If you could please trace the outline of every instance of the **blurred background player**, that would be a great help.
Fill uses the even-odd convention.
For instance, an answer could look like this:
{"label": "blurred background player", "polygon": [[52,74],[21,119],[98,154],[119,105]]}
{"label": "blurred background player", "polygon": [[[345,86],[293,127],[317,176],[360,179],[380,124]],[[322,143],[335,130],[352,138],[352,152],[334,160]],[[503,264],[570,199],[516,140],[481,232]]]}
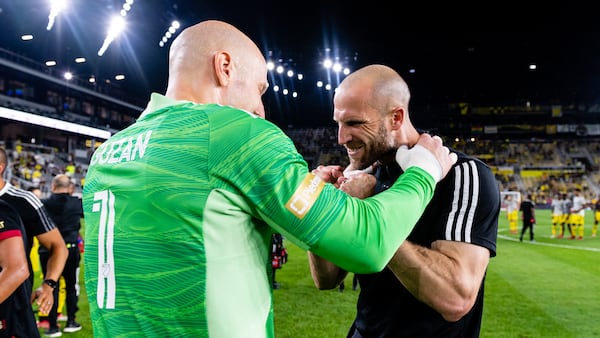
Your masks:
{"label": "blurred background player", "polygon": [[[78,308],[78,280],[80,260],[80,252],[78,244],[78,239],[83,215],[82,200],[72,195],[71,178],[66,174],[61,174],[54,177],[52,181],[51,192],[50,196],[42,201],[49,215],[58,228],[65,242],[68,252],[68,257],[61,275],[65,279],[67,322],[63,331],[69,333],[75,332],[81,330],[81,326],[75,319]],[[58,328],[57,321],[58,318],[57,309],[54,307],[48,316],[49,326],[49,331]],[[44,247],[40,247],[39,251],[43,272],[49,257],[48,252]],[[58,304],[58,289],[55,292],[55,300]]]}
{"label": "blurred background player", "polygon": [[551,220],[552,224],[551,233],[551,238],[562,238],[564,230],[560,231],[559,230],[560,225],[564,228],[564,217],[563,206],[565,202],[562,196],[559,192],[552,200],[551,205]]}
{"label": "blurred background player", "polygon": [[579,240],[583,240],[584,236],[585,210],[589,206],[585,198],[582,194],[580,188],[575,188],[573,192],[573,205],[571,211],[570,223],[572,227],[572,235],[575,236]]}
{"label": "blurred background player", "polygon": [[505,196],[505,200],[507,211],[507,216],[509,224],[509,230],[511,234],[518,234],[518,222],[519,202],[512,194],[508,194]]}
{"label": "blurred background player", "polygon": [[535,218],[535,203],[533,202],[532,195],[528,194],[526,199],[520,203],[519,209],[522,213],[522,221],[523,225],[520,236],[520,241],[522,242],[525,232],[529,229],[529,236],[531,242],[535,241],[534,234],[534,226],[536,221]]}

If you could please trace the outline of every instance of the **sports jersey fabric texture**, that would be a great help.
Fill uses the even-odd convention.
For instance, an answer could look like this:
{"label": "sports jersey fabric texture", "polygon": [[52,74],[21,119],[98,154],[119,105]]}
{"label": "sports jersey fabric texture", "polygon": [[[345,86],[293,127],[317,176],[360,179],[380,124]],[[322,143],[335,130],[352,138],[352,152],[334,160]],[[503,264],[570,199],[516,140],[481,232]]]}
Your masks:
{"label": "sports jersey fabric texture", "polygon": [[[403,177],[385,193],[363,200],[352,198],[312,174],[291,140],[275,124],[238,109],[214,104],[203,105],[172,100],[154,92],[149,104],[136,123],[111,137],[96,150],[90,162],[83,193],[86,251],[84,256],[86,285],[95,337],[274,337],[271,279],[270,240],[273,232],[282,233],[290,242],[324,257],[349,270],[367,273],[381,270],[410,231],[432,196],[436,181],[421,168],[410,167]],[[403,219],[405,226],[399,226],[397,219]]]}

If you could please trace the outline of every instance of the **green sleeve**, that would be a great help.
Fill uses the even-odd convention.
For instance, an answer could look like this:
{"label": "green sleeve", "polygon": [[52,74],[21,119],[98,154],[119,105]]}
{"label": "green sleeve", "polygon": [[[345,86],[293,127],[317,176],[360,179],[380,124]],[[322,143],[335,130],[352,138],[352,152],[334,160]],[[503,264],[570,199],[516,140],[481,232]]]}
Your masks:
{"label": "green sleeve", "polygon": [[408,169],[391,188],[375,196],[363,200],[351,197],[331,184],[327,184],[312,174],[291,140],[276,127],[264,120],[247,121],[243,118],[220,121],[213,115],[211,124],[214,131],[211,138],[218,147],[210,151],[212,167],[211,174],[218,188],[239,193],[245,202],[241,207],[254,216],[257,222],[263,222],[277,232],[281,233],[290,241],[304,250],[310,250],[349,271],[361,273],[380,271],[387,263],[411,231],[432,197],[436,182],[426,171],[416,167]]}
{"label": "green sleeve", "polygon": [[327,259],[346,270],[358,273],[369,273],[381,271],[393,256],[397,249],[410,233],[433,196],[435,185],[433,178],[423,170],[416,167],[411,167],[403,174],[391,188],[372,197],[362,200],[355,198],[347,198],[346,206],[337,219],[310,249],[314,253]]}

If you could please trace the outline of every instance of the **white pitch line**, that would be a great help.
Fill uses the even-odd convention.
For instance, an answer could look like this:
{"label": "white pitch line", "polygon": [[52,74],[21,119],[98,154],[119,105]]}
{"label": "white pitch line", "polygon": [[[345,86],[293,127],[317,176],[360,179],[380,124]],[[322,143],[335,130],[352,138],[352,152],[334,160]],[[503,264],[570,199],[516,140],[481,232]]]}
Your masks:
{"label": "white pitch line", "polygon": [[[571,249],[600,252],[600,248],[581,247],[568,245],[561,244],[557,244],[541,242],[533,241],[535,242],[527,241],[523,241],[523,243],[526,243],[534,245],[538,245],[556,247]],[[520,239],[498,234],[498,237],[507,240],[516,241],[520,241],[518,240]]]}

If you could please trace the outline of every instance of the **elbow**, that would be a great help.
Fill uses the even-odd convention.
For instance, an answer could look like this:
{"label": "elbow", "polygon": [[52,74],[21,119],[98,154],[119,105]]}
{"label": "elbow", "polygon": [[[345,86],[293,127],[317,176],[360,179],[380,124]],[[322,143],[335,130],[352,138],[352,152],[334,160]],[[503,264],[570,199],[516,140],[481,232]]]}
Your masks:
{"label": "elbow", "polygon": [[336,288],[344,279],[347,274],[345,270],[340,269],[336,266],[331,266],[331,269],[325,269],[321,271],[311,271],[313,281],[315,285],[318,290],[330,290]]}
{"label": "elbow", "polygon": [[20,284],[24,282],[28,279],[30,275],[29,268],[27,264],[24,264],[26,265],[20,267],[16,273],[15,275],[18,277],[19,283]]}
{"label": "elbow", "polygon": [[454,309],[448,309],[447,311],[441,312],[441,314],[444,319],[445,320],[449,322],[455,322],[459,320],[465,315],[469,312],[470,308],[456,308]]}
{"label": "elbow", "polygon": [[443,308],[438,309],[438,311],[446,321],[451,322],[455,322],[459,320],[465,316],[472,308],[475,302],[475,297],[470,298],[465,298],[457,300],[451,303],[446,304]]}
{"label": "elbow", "polygon": [[53,255],[55,254],[58,256],[63,257],[67,258],[69,254],[69,252],[66,246],[67,245],[53,245],[52,250],[51,250]]}
{"label": "elbow", "polygon": [[337,286],[335,283],[319,281],[318,280],[314,280],[314,283],[317,289],[320,290],[330,290],[336,288]]}

